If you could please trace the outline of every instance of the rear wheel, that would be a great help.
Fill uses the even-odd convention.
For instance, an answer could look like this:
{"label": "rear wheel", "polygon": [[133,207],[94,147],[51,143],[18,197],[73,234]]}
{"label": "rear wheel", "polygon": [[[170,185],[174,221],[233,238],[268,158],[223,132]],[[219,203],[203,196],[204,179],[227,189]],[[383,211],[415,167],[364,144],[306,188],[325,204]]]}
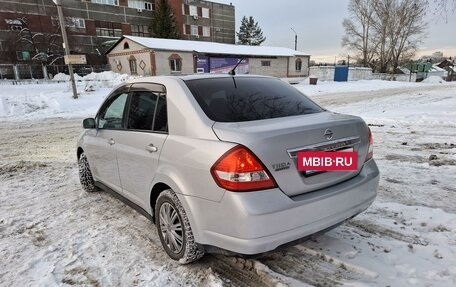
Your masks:
{"label": "rear wheel", "polygon": [[155,208],[155,221],[157,228],[159,237],[163,247],[168,255],[173,259],[178,261],[182,264],[186,264],[198,260],[204,255],[204,251],[203,247],[195,242],[188,218],[182,205],[174,192],[171,189],[163,191],[159,196]]}
{"label": "rear wheel", "polygon": [[83,189],[87,192],[91,192],[96,191],[96,188],[87,158],[84,152],[80,155],[80,156],[78,161],[80,182]]}

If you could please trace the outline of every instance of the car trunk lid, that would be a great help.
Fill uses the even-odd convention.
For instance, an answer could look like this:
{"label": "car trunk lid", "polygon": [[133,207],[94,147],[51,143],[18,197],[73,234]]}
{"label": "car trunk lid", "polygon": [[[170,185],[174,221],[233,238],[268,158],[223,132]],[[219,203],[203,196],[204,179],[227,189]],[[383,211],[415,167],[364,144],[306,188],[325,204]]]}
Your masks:
{"label": "car trunk lid", "polygon": [[[281,190],[289,196],[293,196],[321,189],[349,179],[357,175],[363,166],[367,154],[369,137],[368,127],[361,118],[328,112],[322,112],[311,114],[262,120],[231,123],[216,122],[212,127],[219,140],[237,143],[246,146],[261,160],[274,178]],[[358,153],[358,170],[346,172],[305,173],[297,170],[297,152],[302,151],[328,151],[341,150],[351,148]],[[332,133],[332,137],[325,135],[329,129]]]}

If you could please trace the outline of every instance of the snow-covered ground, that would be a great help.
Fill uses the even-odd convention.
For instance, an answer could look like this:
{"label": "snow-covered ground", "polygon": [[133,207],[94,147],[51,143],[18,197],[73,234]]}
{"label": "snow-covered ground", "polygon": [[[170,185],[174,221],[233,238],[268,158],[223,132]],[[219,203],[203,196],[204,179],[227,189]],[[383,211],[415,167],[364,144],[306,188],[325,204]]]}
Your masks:
{"label": "snow-covered ground", "polygon": [[[78,101],[72,99],[68,83],[11,86],[2,84],[0,91],[0,228],[0,286],[306,286],[332,286],[336,285],[363,286],[456,286],[456,84],[434,82],[426,83],[409,83],[378,81],[361,81],[346,83],[322,82],[315,86],[303,84],[295,86],[329,110],[362,116],[371,127],[374,134],[375,148],[374,155],[381,171],[379,197],[367,211],[337,228],[308,242],[255,259],[230,258],[218,255],[208,255],[195,264],[182,266],[169,259],[162,250],[154,225],[146,219],[107,193],[86,194],[79,186],[75,158],[75,140],[81,129],[81,118],[93,115],[110,90],[94,82],[94,92],[82,92]],[[81,83],[79,89],[83,91],[87,83]]]}

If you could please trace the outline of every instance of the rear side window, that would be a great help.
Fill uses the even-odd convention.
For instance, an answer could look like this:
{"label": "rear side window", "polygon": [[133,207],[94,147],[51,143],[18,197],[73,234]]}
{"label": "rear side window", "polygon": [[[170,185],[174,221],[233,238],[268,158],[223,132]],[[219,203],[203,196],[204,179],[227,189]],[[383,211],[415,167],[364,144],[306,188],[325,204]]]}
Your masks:
{"label": "rear side window", "polygon": [[149,91],[136,91],[131,94],[127,123],[127,129],[134,130],[150,131],[163,132],[167,132],[168,130],[167,112],[166,97]]}
{"label": "rear side window", "polygon": [[219,122],[240,122],[301,115],[321,112],[323,109],[302,94],[294,88],[278,79],[271,78],[235,77],[228,77],[224,78],[201,79],[185,81],[188,87],[207,116],[212,120]]}
{"label": "rear side window", "polygon": [[151,92],[145,91],[132,92],[131,98],[128,117],[127,126],[128,129],[141,130],[152,130],[152,127],[154,116],[157,100],[157,95]]}

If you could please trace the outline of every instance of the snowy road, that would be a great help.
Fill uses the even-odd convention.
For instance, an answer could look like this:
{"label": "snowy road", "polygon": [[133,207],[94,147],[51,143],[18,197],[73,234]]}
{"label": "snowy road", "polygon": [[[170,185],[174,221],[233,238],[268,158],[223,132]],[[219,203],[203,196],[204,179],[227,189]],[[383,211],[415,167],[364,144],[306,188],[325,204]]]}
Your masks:
{"label": "snowy road", "polygon": [[246,260],[215,255],[208,255],[195,264],[182,266],[170,260],[162,250],[154,225],[126,205],[104,192],[87,194],[79,186],[74,148],[76,138],[80,131],[80,119],[47,119],[36,121],[1,121],[0,127],[0,286],[249,286],[333,286],[339,284],[353,286],[456,286],[456,91],[456,85],[437,85],[398,87],[367,92],[336,93],[320,92],[313,87],[298,87],[310,94],[313,99],[331,110],[360,115],[370,124],[374,134],[375,148],[374,155],[382,173],[378,198],[372,207],[354,219],[328,233],[308,242],[255,259]]}

